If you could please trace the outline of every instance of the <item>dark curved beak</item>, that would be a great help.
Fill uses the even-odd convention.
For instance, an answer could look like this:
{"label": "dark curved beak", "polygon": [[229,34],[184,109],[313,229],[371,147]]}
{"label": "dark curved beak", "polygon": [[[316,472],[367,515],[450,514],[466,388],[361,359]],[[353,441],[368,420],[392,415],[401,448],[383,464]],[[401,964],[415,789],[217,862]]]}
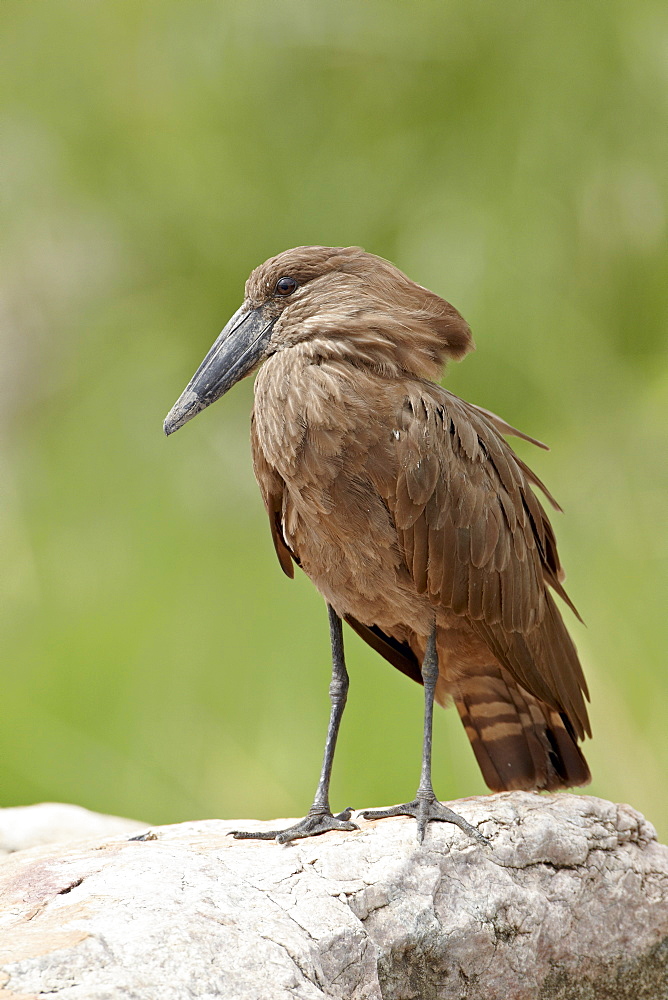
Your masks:
{"label": "dark curved beak", "polygon": [[266,305],[252,310],[245,302],[229,321],[209,351],[193,377],[165,419],[164,430],[166,435],[170,435],[198,413],[223,395],[237,382],[252,371],[262,359],[277,317],[266,315]]}

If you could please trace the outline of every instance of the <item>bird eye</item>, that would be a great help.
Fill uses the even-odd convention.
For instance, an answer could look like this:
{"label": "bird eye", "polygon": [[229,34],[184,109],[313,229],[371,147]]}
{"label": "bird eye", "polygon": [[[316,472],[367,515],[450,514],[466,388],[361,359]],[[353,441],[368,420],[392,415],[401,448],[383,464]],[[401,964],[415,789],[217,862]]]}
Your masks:
{"label": "bird eye", "polygon": [[275,287],[275,293],[279,295],[286,296],[291,294],[297,287],[297,281],[293,278],[289,276],[284,276],[279,278]]}

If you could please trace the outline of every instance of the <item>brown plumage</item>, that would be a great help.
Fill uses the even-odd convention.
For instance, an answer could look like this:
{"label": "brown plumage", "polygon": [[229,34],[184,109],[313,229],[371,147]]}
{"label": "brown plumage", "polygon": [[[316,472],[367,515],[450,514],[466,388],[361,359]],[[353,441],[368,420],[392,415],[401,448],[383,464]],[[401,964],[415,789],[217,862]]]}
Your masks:
{"label": "brown plumage", "polygon": [[[450,304],[409,279],[389,262],[356,248],[301,247],[281,253],[256,269],[247,281],[245,302],[168,418],[165,429],[170,433],[264,360],[256,379],[251,438],[254,463],[280,565],[292,577],[294,561],[306,572],[333,610],[395,667],[418,681],[430,634],[434,631],[438,660],[437,701],[454,700],[487,784],[493,789],[554,789],[587,783],[590,774],[577,742],[590,733],[585,702],[586,686],[578,657],[550,591],[568,602],[551,524],[532,487],[537,487],[556,505],[540,481],[506,443],[502,434],[522,434],[493,414],[461,400],[434,382],[448,358],[461,359],[473,346],[468,324]],[[250,314],[255,325],[221,377],[206,375]]]}

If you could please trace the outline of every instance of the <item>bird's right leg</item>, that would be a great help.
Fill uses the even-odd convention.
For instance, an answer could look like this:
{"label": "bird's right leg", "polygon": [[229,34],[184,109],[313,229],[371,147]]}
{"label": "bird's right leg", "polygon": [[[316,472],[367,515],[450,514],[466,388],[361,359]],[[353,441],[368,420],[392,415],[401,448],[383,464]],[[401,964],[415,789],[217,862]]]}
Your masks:
{"label": "bird's right leg", "polygon": [[351,811],[350,807],[337,815],[332,814],[329,802],[329,790],[333,760],[340,724],[347,698],[349,680],[344,657],[342,626],[341,620],[332,607],[328,605],[332,659],[332,677],[329,690],[331,703],[331,710],[321,774],[313,803],[306,817],[294,826],[281,831],[231,831],[235,839],[252,839],[275,840],[282,844],[334,830],[354,830],[359,828],[350,821]]}
{"label": "bird's right leg", "polygon": [[424,685],[425,705],[421,776],[416,798],[411,802],[384,809],[366,810],[362,813],[364,819],[370,820],[402,815],[414,816],[417,820],[417,838],[419,843],[423,842],[428,822],[433,820],[452,823],[481,843],[489,844],[480,832],[462,817],[437,800],[432,783],[431,770],[432,746],[433,707],[436,684],[439,674],[438,652],[436,642],[436,625],[429,635],[421,671]]}

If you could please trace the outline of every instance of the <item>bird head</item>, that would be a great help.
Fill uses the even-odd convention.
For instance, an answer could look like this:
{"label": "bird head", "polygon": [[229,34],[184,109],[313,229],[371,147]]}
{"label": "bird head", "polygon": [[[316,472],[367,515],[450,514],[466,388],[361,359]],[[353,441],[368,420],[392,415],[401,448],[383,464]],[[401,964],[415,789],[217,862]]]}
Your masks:
{"label": "bird head", "polygon": [[357,247],[335,248],[314,246],[290,249],[266,261],[252,272],[246,283],[244,302],[228,322],[163,424],[166,434],[171,434],[239,381],[256,370],[265,359],[280,351],[295,350],[313,359],[337,358],[388,376],[405,374],[436,379],[448,358],[459,359],[474,348],[469,327],[455,308],[437,295],[410,280],[394,265]]}

